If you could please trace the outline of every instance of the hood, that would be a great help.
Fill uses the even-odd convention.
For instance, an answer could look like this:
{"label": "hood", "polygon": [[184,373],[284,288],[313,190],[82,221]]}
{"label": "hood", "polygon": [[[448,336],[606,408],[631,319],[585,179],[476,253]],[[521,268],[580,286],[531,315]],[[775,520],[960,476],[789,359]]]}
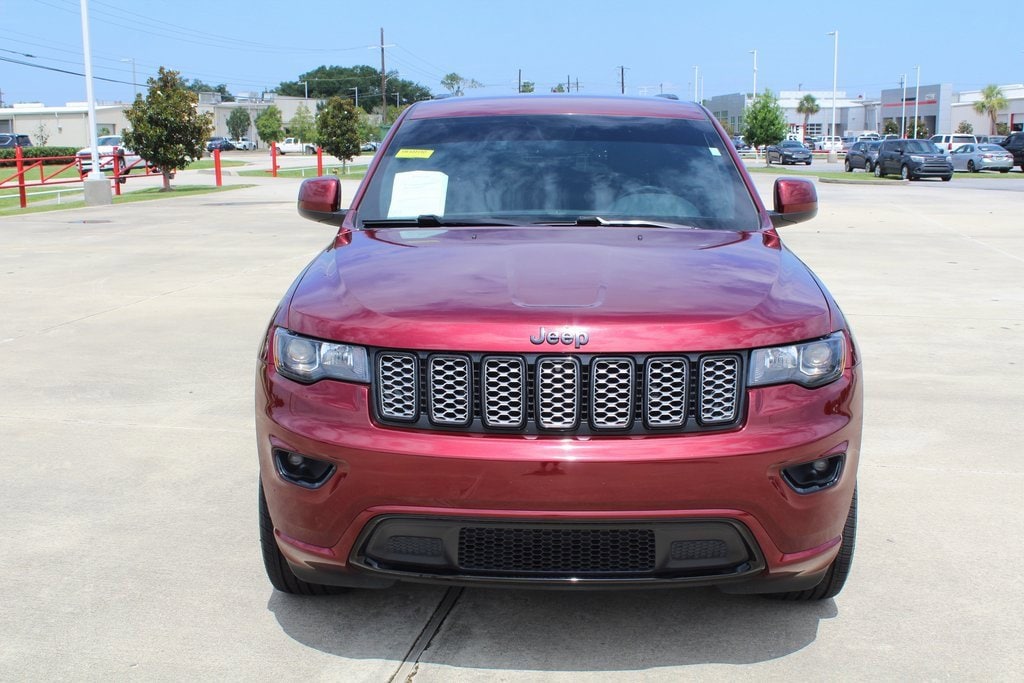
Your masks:
{"label": "hood", "polygon": [[814,338],[832,332],[828,301],[809,270],[770,233],[678,229],[594,228],[537,228],[374,229],[343,234],[335,245],[321,253],[300,277],[282,323],[294,331],[322,338],[380,347],[472,351],[565,351],[565,345],[547,345],[552,333],[573,338],[573,346],[586,336],[586,352],[715,351],[748,348]]}

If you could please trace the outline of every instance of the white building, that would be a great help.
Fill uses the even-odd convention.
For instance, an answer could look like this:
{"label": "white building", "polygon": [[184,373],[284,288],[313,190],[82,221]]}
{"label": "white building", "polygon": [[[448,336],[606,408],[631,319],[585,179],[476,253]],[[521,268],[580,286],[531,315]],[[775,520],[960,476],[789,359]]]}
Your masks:
{"label": "white building", "polygon": [[[961,121],[966,121],[972,125],[975,134],[986,135],[992,133],[990,117],[984,113],[979,113],[974,110],[974,104],[983,99],[981,90],[971,90],[956,93],[952,107],[952,123],[954,131]],[[1008,103],[1008,107],[997,113],[996,121],[1007,124],[1010,131],[1019,131],[1024,130],[1024,84],[1012,84],[999,86]]]}

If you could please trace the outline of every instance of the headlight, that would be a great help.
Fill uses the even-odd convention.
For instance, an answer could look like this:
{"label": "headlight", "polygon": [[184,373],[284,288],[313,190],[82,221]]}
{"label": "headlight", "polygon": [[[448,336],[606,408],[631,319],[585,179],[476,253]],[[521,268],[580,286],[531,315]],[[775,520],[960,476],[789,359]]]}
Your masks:
{"label": "headlight", "polygon": [[923,156],[911,155],[910,158],[912,161],[920,163],[924,162],[925,160]]}
{"label": "headlight", "polygon": [[748,382],[749,386],[755,386],[786,383],[796,383],[806,387],[817,387],[836,380],[841,376],[845,363],[845,338],[842,332],[836,332],[828,337],[820,340],[799,344],[752,350]]}
{"label": "headlight", "polygon": [[367,353],[364,347],[321,341],[298,335],[278,327],[274,334],[274,353],[275,367],[281,375],[300,382],[309,383],[326,378],[358,382],[369,382]]}

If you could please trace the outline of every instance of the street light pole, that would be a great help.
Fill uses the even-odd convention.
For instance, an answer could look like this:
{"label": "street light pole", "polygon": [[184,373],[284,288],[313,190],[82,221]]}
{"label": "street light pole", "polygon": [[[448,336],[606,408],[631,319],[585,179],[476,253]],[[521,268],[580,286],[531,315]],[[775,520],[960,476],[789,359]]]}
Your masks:
{"label": "street light pole", "polygon": [[902,97],[901,120],[900,139],[905,139],[905,125],[906,103],[906,74],[901,74],[901,84],[903,92]]}
{"label": "street light pole", "polygon": [[836,107],[837,85],[838,61],[838,47],[839,31],[837,29],[827,34],[834,36],[834,71],[832,101],[832,126],[830,144],[828,159],[831,163],[837,161],[837,152],[834,138],[836,135]]}
{"label": "street light pole", "polygon": [[757,50],[753,49],[748,52],[753,55],[753,97],[757,97],[757,70],[758,72],[757,63]]}
{"label": "street light pole", "polygon": [[349,90],[353,90],[355,93],[355,105],[358,109],[359,103],[359,91],[358,87],[353,87],[355,88],[349,88]]}
{"label": "street light pole", "polygon": [[98,149],[98,142],[95,101],[93,87],[90,34],[88,18],[88,0],[80,0],[81,24],[83,39],[83,51],[89,130],[91,169],[89,175],[83,184],[86,204],[91,205],[112,204],[110,183],[101,171]]}
{"label": "street light pole", "polygon": [[124,58],[119,61],[124,62],[131,62],[132,66],[132,81],[133,85],[134,93],[133,99],[138,97],[138,88],[136,72],[136,61],[134,57],[129,58]]}
{"label": "street light pole", "polygon": [[695,64],[694,69],[694,102],[698,101],[699,75],[699,66]]}
{"label": "street light pole", "polygon": [[916,74],[915,106],[914,113],[915,120],[914,123],[914,138],[917,139],[918,135],[918,117],[919,103],[920,81],[920,65],[915,66]]}

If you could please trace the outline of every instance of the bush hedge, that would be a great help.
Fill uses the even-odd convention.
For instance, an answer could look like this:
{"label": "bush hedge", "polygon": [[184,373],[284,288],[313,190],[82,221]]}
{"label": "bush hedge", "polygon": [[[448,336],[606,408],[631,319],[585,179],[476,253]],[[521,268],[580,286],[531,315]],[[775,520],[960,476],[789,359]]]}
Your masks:
{"label": "bush hedge", "polygon": [[[23,158],[28,159],[32,159],[42,157],[73,157],[80,148],[72,147],[41,146],[37,147],[22,147]],[[15,164],[16,149],[12,148],[0,149],[0,165],[5,166],[11,166]]]}

